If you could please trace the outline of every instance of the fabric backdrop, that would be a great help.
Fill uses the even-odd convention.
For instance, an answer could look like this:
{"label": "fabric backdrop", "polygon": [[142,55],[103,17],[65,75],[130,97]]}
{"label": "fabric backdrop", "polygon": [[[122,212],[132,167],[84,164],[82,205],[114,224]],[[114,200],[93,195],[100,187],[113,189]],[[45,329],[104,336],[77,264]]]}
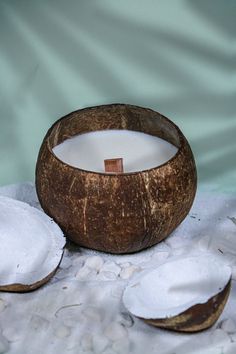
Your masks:
{"label": "fabric backdrop", "polygon": [[0,181],[1,185],[26,180],[34,180],[35,163],[40,145],[47,130],[56,119],[76,109],[88,106],[119,102],[145,106],[157,110],[171,119],[180,127],[190,142],[197,162],[200,187],[219,191],[236,192],[236,25],[236,0],[122,0],[118,1],[106,0],[0,0],[0,164],[1,168]]}

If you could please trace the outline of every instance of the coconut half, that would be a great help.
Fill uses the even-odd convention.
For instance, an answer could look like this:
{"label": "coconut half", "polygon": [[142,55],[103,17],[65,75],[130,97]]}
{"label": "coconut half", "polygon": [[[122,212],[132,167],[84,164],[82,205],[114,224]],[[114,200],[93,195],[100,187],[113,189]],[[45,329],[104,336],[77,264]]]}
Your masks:
{"label": "coconut half", "polygon": [[156,269],[143,272],[129,282],[123,294],[123,302],[126,308],[134,315],[144,320],[152,325],[178,331],[191,332],[199,331],[209,327],[214,324],[222,312],[227,300],[230,291],[231,275],[231,268],[227,266],[218,258],[206,253],[205,255],[194,256],[182,258],[178,257],[161,265]]}
{"label": "coconut half", "polygon": [[23,202],[6,197],[0,196],[0,267],[0,291],[14,291],[18,292],[25,291],[29,291],[37,288],[47,282],[54,274],[61,260],[65,243],[65,238],[59,226],[49,217],[44,213],[37,209]]}

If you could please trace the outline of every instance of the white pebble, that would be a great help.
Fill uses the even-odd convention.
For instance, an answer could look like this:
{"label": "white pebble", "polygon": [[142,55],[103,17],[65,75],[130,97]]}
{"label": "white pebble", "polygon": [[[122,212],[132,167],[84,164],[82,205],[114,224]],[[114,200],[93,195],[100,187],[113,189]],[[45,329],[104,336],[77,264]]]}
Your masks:
{"label": "white pebble", "polygon": [[7,305],[6,301],[1,298],[0,299],[0,312],[3,312],[7,306]]}
{"label": "white pebble", "polygon": [[8,340],[2,335],[0,333],[0,353],[2,354],[8,352],[10,348]]}
{"label": "white pebble", "polygon": [[132,265],[128,267],[121,270],[120,275],[120,276],[122,279],[126,279],[130,278],[133,274],[135,272],[140,270],[140,268],[136,266]]}
{"label": "white pebble", "polygon": [[78,317],[74,317],[72,316],[70,317],[66,317],[62,318],[62,321],[65,326],[72,327],[76,327],[78,324],[79,323],[83,322],[82,321],[80,317],[78,320]]}
{"label": "white pebble", "polygon": [[114,273],[117,277],[118,276],[121,270],[121,269],[116,263],[111,261],[106,261],[108,262],[105,262],[101,270],[101,271],[110,272]]}
{"label": "white pebble", "polygon": [[56,328],[55,327],[54,333],[56,337],[61,339],[64,338],[69,337],[71,333],[71,329],[69,327],[62,325],[61,325]]}
{"label": "white pebble", "polygon": [[236,326],[234,321],[230,318],[225,320],[221,323],[221,329],[228,333],[231,333],[236,332]]}
{"label": "white pebble", "polygon": [[98,274],[97,279],[97,280],[104,281],[112,280],[116,280],[117,278],[116,274],[112,272],[106,271],[102,271]]}
{"label": "white pebble", "polygon": [[123,339],[115,341],[112,346],[112,349],[116,352],[114,353],[120,354],[129,353],[130,351],[130,343],[128,338],[123,338]]}
{"label": "white pebble", "polygon": [[[93,299],[93,304],[104,304],[107,298],[106,297],[106,291],[102,285],[100,283],[100,286],[97,286],[95,290],[95,288],[91,288],[90,291],[87,292],[87,299]],[[99,307],[102,309],[102,306]],[[86,298],[85,301],[83,302],[86,302]]]}
{"label": "white pebble", "polygon": [[80,268],[76,275],[76,279],[79,280],[87,280],[89,278],[89,274],[91,271],[91,269],[85,266],[81,267],[83,268]]}
{"label": "white pebble", "polygon": [[[111,347],[110,346],[106,348],[102,353],[103,354],[117,354],[113,352],[115,351],[111,351]],[[96,354],[98,353],[96,352],[95,352]],[[124,354],[126,354],[125,352]]]}
{"label": "white pebble", "polygon": [[19,341],[22,337],[22,333],[17,325],[18,324],[12,324],[8,327],[5,327],[3,330],[3,334],[10,342],[14,342]]}
{"label": "white pebble", "polygon": [[103,259],[99,256],[92,256],[88,258],[87,259],[85,262],[85,266],[91,269],[95,269],[98,273],[102,267],[104,263]]}
{"label": "white pebble", "polygon": [[212,344],[218,345],[222,345],[222,343],[227,344],[225,343],[231,342],[230,338],[227,333],[226,333],[221,329],[215,329],[211,334],[211,340]]}
{"label": "white pebble", "polygon": [[211,246],[212,239],[212,235],[206,235],[202,237],[198,242],[198,247],[201,251],[205,251],[208,250]]}
{"label": "white pebble", "polygon": [[60,264],[60,268],[63,269],[68,269],[72,264],[72,262],[70,258],[68,257],[63,256],[62,260]]}
{"label": "white pebble", "polygon": [[36,314],[34,314],[31,318],[30,323],[30,327],[34,329],[35,330],[45,330],[47,329],[49,325],[49,321],[46,319]]}
{"label": "white pebble", "polygon": [[230,336],[233,342],[236,342],[236,333],[232,333],[231,335],[230,333]]}
{"label": "white pebble", "polygon": [[88,276],[87,280],[91,280],[89,281],[93,280],[97,280],[97,278],[98,274],[96,270],[91,270]]}
{"label": "white pebble", "polygon": [[82,349],[87,352],[88,351],[92,350],[92,345],[93,347],[92,340],[92,335],[88,333],[84,334],[83,333],[82,339],[81,337],[80,344]]}
{"label": "white pebble", "polygon": [[55,276],[56,279],[61,280],[67,278],[69,276],[67,271],[63,269],[59,268],[56,273]]}
{"label": "white pebble", "polygon": [[94,307],[89,307],[85,308],[82,312],[82,314],[87,318],[93,321],[100,322],[102,321],[102,316],[98,309],[97,309]]}
{"label": "white pebble", "polygon": [[104,332],[105,336],[111,340],[114,341],[119,340],[119,339],[127,337],[127,331],[125,327],[118,323],[112,323],[108,326],[107,326]]}
{"label": "white pebble", "polygon": [[180,248],[182,247],[178,248],[177,248],[173,250],[172,255],[175,256],[183,256],[181,255],[185,256],[186,252],[186,248],[184,247]]}
{"label": "white pebble", "polygon": [[120,267],[122,268],[126,268],[130,266],[132,264],[129,262],[122,262],[124,263],[120,263]]}
{"label": "white pebble", "polygon": [[81,256],[75,255],[77,256],[72,257],[72,262],[73,266],[77,267],[81,267],[84,263],[87,258],[86,256]]}
{"label": "white pebble", "polygon": [[171,250],[171,248],[167,245],[165,241],[163,241],[159,243],[155,246],[154,246],[153,250],[154,248],[154,252],[158,253],[161,252],[170,252]]}
{"label": "white pebble", "polygon": [[101,353],[105,350],[109,343],[109,340],[103,336],[97,334],[95,335],[94,335],[92,340],[93,344],[93,349],[95,353]]}
{"label": "white pebble", "polygon": [[123,289],[122,287],[115,287],[113,288],[112,286],[111,292],[111,296],[115,298],[121,298],[122,295],[124,290]]}
{"label": "white pebble", "polygon": [[153,254],[152,259],[158,262],[161,262],[167,259],[170,253],[167,251],[160,251],[162,252],[157,252]]}

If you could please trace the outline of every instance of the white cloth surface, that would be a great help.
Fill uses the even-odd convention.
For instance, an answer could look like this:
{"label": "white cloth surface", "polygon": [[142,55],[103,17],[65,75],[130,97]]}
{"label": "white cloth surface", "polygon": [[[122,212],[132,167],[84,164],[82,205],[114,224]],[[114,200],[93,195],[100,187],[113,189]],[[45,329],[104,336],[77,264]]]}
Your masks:
{"label": "white cloth surface", "polygon": [[[69,353],[106,354],[126,353],[141,354],[147,352],[151,354],[187,354],[232,354],[236,352],[236,285],[234,280],[236,273],[236,198],[228,195],[210,194],[199,192],[190,213],[178,228],[165,241],[153,247],[138,253],[130,255],[112,255],[81,248],[75,245],[70,244],[66,246],[64,257],[59,269],[51,281],[47,284],[34,292],[22,294],[6,293],[0,293],[0,351],[12,354],[42,354],[40,353],[61,354]],[[227,304],[220,318],[213,327],[203,332],[192,335],[183,334],[166,331],[152,327],[137,319],[130,316],[121,301],[123,290],[128,280],[137,272],[143,269],[156,267],[160,263],[177,255],[184,255],[194,254],[206,251],[219,254],[226,263],[232,265],[233,277],[231,293]],[[0,195],[4,195],[25,201],[34,206],[39,207],[33,183],[24,183],[0,188]]]}

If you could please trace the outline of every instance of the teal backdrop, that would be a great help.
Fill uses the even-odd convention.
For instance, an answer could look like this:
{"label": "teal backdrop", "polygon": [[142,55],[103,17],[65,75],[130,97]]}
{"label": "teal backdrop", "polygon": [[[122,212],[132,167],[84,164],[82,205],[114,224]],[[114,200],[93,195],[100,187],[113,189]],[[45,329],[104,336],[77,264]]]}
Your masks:
{"label": "teal backdrop", "polygon": [[144,106],[157,110],[171,119],[180,127],[190,142],[197,163],[200,188],[226,192],[236,192],[236,28],[236,0],[230,0],[85,0],[0,0],[0,181],[1,185],[34,179],[35,165],[39,148],[45,133],[55,120],[72,111],[83,107],[116,102],[127,103]]}

